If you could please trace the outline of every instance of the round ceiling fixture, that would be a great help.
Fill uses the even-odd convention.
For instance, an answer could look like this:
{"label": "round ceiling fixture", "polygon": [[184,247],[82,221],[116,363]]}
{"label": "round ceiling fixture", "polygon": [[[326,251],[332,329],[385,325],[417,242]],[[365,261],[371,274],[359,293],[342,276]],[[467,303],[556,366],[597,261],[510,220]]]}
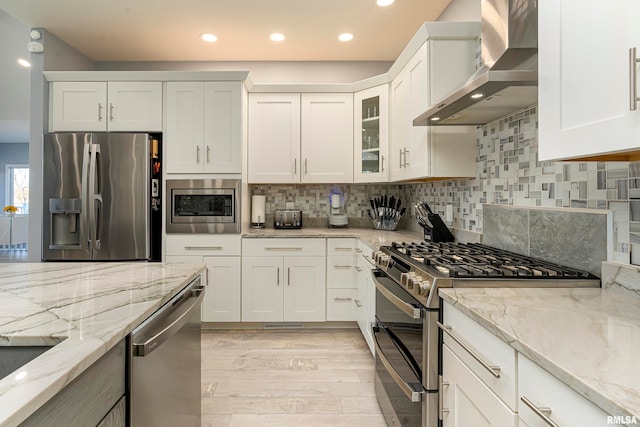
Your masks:
{"label": "round ceiling fixture", "polygon": [[212,43],[217,41],[217,37],[214,35],[210,33],[202,33],[200,36],[201,39],[206,42]]}
{"label": "round ceiling fixture", "polygon": [[338,36],[338,39],[343,42],[347,42],[352,40],[354,37],[354,35],[350,33],[343,33]]}
{"label": "round ceiling fixture", "polygon": [[19,65],[23,66],[21,67],[29,68],[31,67],[31,63],[28,61],[22,58],[19,58],[17,61]]}
{"label": "round ceiling fixture", "polygon": [[385,7],[389,6],[395,2],[395,0],[376,0],[376,4],[381,7]]}
{"label": "round ceiling fixture", "polygon": [[280,33],[273,33],[270,35],[270,39],[275,42],[280,42],[284,41],[285,37],[284,34]]}

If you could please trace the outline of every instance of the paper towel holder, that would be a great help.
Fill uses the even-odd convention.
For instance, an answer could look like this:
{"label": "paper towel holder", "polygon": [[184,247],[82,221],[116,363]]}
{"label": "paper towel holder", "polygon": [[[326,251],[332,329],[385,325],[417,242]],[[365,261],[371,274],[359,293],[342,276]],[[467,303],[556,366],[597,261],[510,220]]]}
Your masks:
{"label": "paper towel holder", "polygon": [[250,227],[254,229],[260,229],[265,228],[266,220],[266,195],[252,195],[251,216],[251,220]]}

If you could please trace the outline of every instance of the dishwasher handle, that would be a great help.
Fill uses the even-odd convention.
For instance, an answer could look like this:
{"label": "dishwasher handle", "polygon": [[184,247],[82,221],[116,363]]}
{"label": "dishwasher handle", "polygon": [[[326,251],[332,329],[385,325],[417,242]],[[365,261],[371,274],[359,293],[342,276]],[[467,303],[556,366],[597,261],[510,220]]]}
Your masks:
{"label": "dishwasher handle", "polygon": [[[188,321],[192,312],[198,308],[202,302],[205,292],[205,287],[199,285],[200,280],[196,280],[193,285],[174,298],[173,302],[168,303],[142,325],[139,329],[134,331],[132,335],[132,355],[135,357],[144,357],[149,355],[163,343],[182,328]],[[170,313],[161,320],[166,323],[156,326],[154,320],[166,312]],[[145,332],[152,327],[154,330],[161,329],[150,338]],[[183,301],[178,305],[175,304],[182,299]]]}

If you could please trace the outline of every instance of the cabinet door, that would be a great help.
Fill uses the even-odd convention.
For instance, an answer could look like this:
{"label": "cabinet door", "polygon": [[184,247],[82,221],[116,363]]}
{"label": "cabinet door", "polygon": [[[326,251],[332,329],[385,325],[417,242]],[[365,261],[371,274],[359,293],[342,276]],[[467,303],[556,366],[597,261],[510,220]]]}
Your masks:
{"label": "cabinet door", "polygon": [[285,284],[283,280],[284,274],[282,257],[242,257],[242,321],[283,321],[283,295]]}
{"label": "cabinet door", "polygon": [[203,257],[208,269],[208,285],[202,308],[202,321],[207,322],[241,322],[241,264],[240,257]]}
{"label": "cabinet door", "polygon": [[389,85],[385,84],[377,87],[358,92],[354,96],[354,182],[384,182],[388,180],[389,160],[388,152],[389,126]]}
{"label": "cabinet door", "polygon": [[155,131],[162,132],[162,82],[109,82],[108,87],[108,131],[139,131],[144,132]]}
{"label": "cabinet door", "polygon": [[[640,47],[640,28],[637,24],[637,19],[640,14],[640,2],[633,0],[590,1],[570,0],[546,0],[539,3],[539,124],[539,159],[546,160],[581,157],[640,148],[640,109],[630,112],[630,67],[629,48]],[[639,65],[634,62],[633,67],[638,71]]]}
{"label": "cabinet door", "polygon": [[248,116],[248,179],[250,183],[295,183],[300,182],[300,94],[295,94],[250,93],[249,97]]}
{"label": "cabinet door", "polygon": [[50,131],[107,131],[107,82],[52,82],[51,87],[51,114]]}
{"label": "cabinet door", "polygon": [[304,93],[302,97],[302,142],[301,146],[302,158],[302,182],[311,183],[353,183],[353,93],[343,94],[320,93],[308,94]]}
{"label": "cabinet door", "polygon": [[374,346],[372,325],[375,319],[375,285],[372,278],[372,270],[374,267],[367,259],[372,251],[369,248],[359,243],[359,248],[361,251],[358,256],[358,266],[359,268],[358,277],[356,299],[357,313],[357,319],[358,325],[367,343],[372,354],[374,354]]}
{"label": "cabinet door", "polygon": [[203,156],[204,172],[217,173],[241,173],[242,153],[242,125],[241,94],[242,84],[238,82],[205,82],[204,91],[205,105],[204,138]]}
{"label": "cabinet door", "polygon": [[325,321],[326,294],[325,267],[325,257],[289,257],[284,260],[284,321]]}
{"label": "cabinet door", "polygon": [[443,409],[443,427],[472,426],[517,427],[517,416],[459,359],[447,345],[443,345],[442,353],[443,385],[442,389]]}
{"label": "cabinet door", "polygon": [[166,104],[166,119],[165,162],[167,173],[197,173],[203,171],[203,161],[204,155],[203,151],[204,127],[204,82],[168,82],[166,90],[167,97]]}
{"label": "cabinet door", "polygon": [[409,148],[408,144],[411,129],[407,126],[407,119],[410,115],[409,102],[409,93],[410,85],[408,79],[408,72],[404,68],[391,83],[390,92],[390,147],[389,151],[390,165],[390,180],[395,181],[402,180],[407,178],[406,153]]}
{"label": "cabinet door", "polygon": [[407,128],[406,132],[409,138],[409,143],[408,152],[404,155],[404,159],[407,169],[407,178],[417,178],[430,176],[428,149],[428,127],[417,126],[413,127],[413,119],[420,114],[425,111],[429,104],[428,81],[429,72],[428,63],[428,50],[429,44],[425,43],[414,55],[406,67],[407,71],[408,97],[408,115],[401,118],[402,122],[401,125]]}

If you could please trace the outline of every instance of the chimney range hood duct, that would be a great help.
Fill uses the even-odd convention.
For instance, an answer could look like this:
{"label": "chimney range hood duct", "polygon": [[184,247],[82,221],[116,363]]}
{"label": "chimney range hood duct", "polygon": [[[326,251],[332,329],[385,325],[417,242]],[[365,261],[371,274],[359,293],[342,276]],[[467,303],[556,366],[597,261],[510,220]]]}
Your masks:
{"label": "chimney range hood duct", "polygon": [[506,116],[515,111],[537,103],[537,86],[538,82],[537,59],[537,37],[538,25],[537,0],[482,0],[481,9],[481,37],[483,66],[476,71],[462,88],[436,103],[426,111],[414,119],[413,126],[474,125],[481,125]]}

